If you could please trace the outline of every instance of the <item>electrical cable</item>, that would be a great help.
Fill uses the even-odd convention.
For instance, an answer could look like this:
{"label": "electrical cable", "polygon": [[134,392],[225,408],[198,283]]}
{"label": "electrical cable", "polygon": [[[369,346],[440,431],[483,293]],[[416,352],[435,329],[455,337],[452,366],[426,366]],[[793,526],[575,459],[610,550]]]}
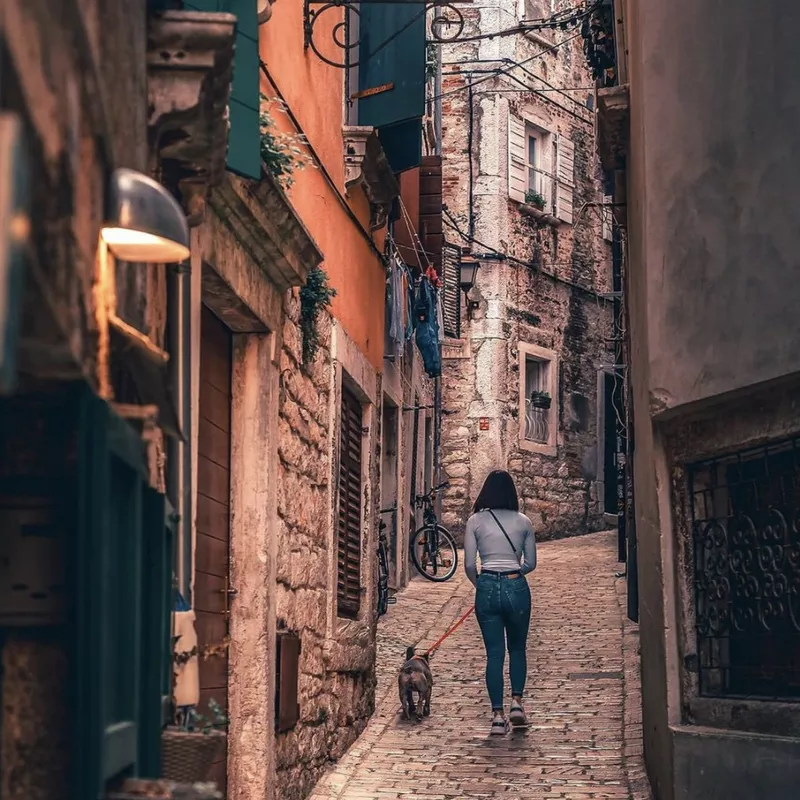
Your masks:
{"label": "electrical cable", "polygon": [[[499,77],[504,74],[508,75],[511,70],[528,63],[533,60],[545,54],[556,50],[565,44],[583,35],[579,32],[547,47],[520,62],[515,62],[513,65],[503,69],[499,69],[496,74],[491,74],[469,84],[434,95],[432,99],[437,100],[468,89],[470,85],[473,87],[492,79],[494,77]],[[444,78],[449,73],[444,73]]]}
{"label": "electrical cable", "polygon": [[498,250],[474,237],[470,237],[460,229],[448,209],[443,208],[443,213],[449,219],[443,220],[446,225],[460,235],[462,239],[470,244],[476,244],[493,254],[499,256],[504,260],[533,270],[559,283],[564,284],[595,298],[599,302],[609,303],[608,299],[601,294],[579,284],[542,269],[531,262],[520,259]]}

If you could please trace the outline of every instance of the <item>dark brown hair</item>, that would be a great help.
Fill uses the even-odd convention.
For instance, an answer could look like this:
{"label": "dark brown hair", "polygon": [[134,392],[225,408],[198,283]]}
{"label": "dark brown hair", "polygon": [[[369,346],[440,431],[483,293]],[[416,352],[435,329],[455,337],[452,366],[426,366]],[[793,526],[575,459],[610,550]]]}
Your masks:
{"label": "dark brown hair", "polygon": [[474,512],[488,509],[497,510],[505,509],[519,512],[519,504],[517,491],[512,476],[505,470],[495,470],[488,475],[474,505]]}

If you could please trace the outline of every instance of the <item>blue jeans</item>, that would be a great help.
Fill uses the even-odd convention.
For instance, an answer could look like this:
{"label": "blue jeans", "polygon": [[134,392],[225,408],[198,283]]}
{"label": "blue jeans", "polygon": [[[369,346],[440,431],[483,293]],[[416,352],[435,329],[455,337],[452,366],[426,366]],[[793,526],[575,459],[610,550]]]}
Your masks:
{"label": "blue jeans", "polygon": [[503,674],[506,646],[509,653],[509,668],[512,696],[521,697],[524,690],[527,673],[526,646],[531,614],[531,595],[527,580],[523,578],[512,579],[482,574],[478,578],[475,604],[476,614],[487,653],[486,682],[493,710],[501,710],[503,706],[504,678]]}

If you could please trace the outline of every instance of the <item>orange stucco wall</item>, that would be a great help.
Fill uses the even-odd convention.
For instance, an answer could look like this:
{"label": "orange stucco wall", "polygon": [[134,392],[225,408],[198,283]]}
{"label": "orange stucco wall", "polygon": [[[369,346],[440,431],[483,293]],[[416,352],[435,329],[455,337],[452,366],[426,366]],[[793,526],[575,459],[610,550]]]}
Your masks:
{"label": "orange stucco wall", "polygon": [[[307,167],[294,173],[295,184],[288,190],[290,200],[324,255],[323,266],[337,292],[332,311],[344,329],[378,371],[383,369],[385,271],[378,256],[349,217],[320,169]],[[260,28],[260,51],[276,87],[262,78],[262,90],[267,97],[276,97],[275,87],[283,96],[340,193],[345,195],[342,129],[345,119],[344,90],[344,70],[329,66],[319,59],[310,48],[305,51],[303,40],[303,3],[299,0],[274,3],[272,19]],[[341,52],[332,43],[332,29],[342,18],[342,10],[333,8],[321,18],[315,30],[315,40],[321,43],[323,52],[333,60],[341,59]],[[362,189],[356,187],[346,199],[365,230],[369,232],[369,207]],[[277,124],[284,130],[293,131],[291,122],[274,103],[270,110]],[[384,231],[374,234],[375,245],[382,253]]]}

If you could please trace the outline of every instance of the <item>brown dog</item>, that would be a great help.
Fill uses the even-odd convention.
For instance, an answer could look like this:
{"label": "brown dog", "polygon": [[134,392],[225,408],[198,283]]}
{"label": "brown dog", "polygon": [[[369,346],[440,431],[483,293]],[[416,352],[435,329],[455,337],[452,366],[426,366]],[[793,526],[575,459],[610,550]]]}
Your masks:
{"label": "brown dog", "polygon": [[[427,654],[417,656],[413,647],[408,647],[406,654],[406,660],[398,675],[398,686],[403,718],[410,719],[413,714],[421,720],[423,716],[430,716],[430,705],[433,682],[432,674],[429,665],[429,658]],[[417,703],[413,702],[415,692],[417,696]]]}

